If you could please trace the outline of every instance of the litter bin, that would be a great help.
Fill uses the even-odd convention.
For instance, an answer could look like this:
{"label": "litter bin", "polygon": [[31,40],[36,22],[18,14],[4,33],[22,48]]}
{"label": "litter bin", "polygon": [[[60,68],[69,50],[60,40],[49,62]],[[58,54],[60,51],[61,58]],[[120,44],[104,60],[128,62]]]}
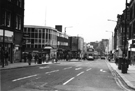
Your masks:
{"label": "litter bin", "polygon": [[121,63],[121,72],[123,73],[127,73],[128,63],[127,61],[129,60],[126,59],[124,57]]}

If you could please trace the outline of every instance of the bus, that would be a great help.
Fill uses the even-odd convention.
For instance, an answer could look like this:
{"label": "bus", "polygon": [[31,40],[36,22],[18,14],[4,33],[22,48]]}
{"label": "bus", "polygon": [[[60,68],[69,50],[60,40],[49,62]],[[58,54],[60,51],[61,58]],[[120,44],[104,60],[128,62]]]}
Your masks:
{"label": "bus", "polygon": [[87,51],[85,55],[86,55],[86,59],[89,60],[94,60],[95,58],[95,54],[94,56],[95,53],[94,48],[87,48]]}

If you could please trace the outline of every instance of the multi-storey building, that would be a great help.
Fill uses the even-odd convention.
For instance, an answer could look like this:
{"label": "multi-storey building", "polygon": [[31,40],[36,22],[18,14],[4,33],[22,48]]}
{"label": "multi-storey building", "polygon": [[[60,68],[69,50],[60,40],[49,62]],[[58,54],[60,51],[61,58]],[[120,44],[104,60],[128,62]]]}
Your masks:
{"label": "multi-storey building", "polygon": [[58,31],[57,42],[58,46],[57,44],[57,55],[60,57],[58,58],[63,58],[68,54],[70,49],[69,48],[69,36],[65,33],[62,32],[62,25],[56,25],[55,27]]}
{"label": "multi-storey building", "polygon": [[122,15],[118,15],[117,18],[118,18],[117,20],[117,24],[114,31],[115,33],[114,41],[115,43],[114,42],[115,49],[121,49],[126,56],[128,56],[129,59],[132,55],[133,56],[135,50],[135,46],[134,42],[135,38],[135,0],[131,0],[127,5],[126,3],[127,7],[127,11],[126,9],[124,10]]}
{"label": "multi-storey building", "polygon": [[[9,55],[9,61],[12,63],[15,58],[19,58],[20,61],[21,52],[20,47],[21,47],[22,35],[23,28],[24,22],[24,0],[0,0],[0,50],[1,48],[8,51]],[[3,48],[1,47],[4,46]]]}
{"label": "multi-storey building", "polygon": [[129,36],[128,45],[129,43],[128,50],[129,58],[133,59],[133,58],[135,55],[135,0],[131,0],[129,4],[129,9],[128,7],[129,15],[130,15],[129,18],[129,23],[128,21],[129,25]]}
{"label": "multi-storey building", "polygon": [[49,55],[50,56],[56,54],[57,50],[57,40],[58,32],[55,28],[44,26],[37,26],[29,25],[25,25],[24,27],[23,34],[24,32],[24,36],[23,51],[26,52],[42,52]]}

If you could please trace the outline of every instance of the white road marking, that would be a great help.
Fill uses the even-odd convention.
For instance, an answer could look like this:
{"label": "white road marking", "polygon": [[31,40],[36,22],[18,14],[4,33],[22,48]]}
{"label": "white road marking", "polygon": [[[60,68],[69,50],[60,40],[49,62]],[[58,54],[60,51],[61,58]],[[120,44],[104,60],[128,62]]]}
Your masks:
{"label": "white road marking", "polygon": [[38,79],[42,77],[40,77],[35,78]]}
{"label": "white road marking", "polygon": [[42,87],[43,87],[48,84],[46,83],[43,84],[39,86]]}
{"label": "white road marking", "polygon": [[76,70],[79,70],[83,68],[80,67],[78,68],[74,69]]}
{"label": "white road marking", "polygon": [[39,67],[39,69],[42,69],[49,68],[49,66],[44,66],[46,67]]}
{"label": "white road marking", "polygon": [[72,77],[72,78],[68,80],[64,83],[62,84],[65,85],[70,82],[70,81],[74,79],[74,77]]}
{"label": "white road marking", "polygon": [[54,72],[58,72],[60,70],[52,70],[54,71],[47,72],[44,74],[49,74]]}
{"label": "white road marking", "polygon": [[102,72],[107,72],[102,69],[99,70]]}
{"label": "white road marking", "polygon": [[76,75],[78,76],[84,73],[83,71],[78,74]]}
{"label": "white road marking", "polygon": [[72,68],[73,67],[66,67],[68,68],[64,68],[64,70]]}
{"label": "white road marking", "polygon": [[91,68],[90,68],[85,71],[87,71],[91,70]]}
{"label": "white road marking", "polygon": [[34,77],[38,75],[39,74],[37,74],[29,76],[16,79],[12,80],[13,82],[24,79]]}
{"label": "white road marking", "polygon": [[100,71],[103,71],[103,69],[100,69]]}

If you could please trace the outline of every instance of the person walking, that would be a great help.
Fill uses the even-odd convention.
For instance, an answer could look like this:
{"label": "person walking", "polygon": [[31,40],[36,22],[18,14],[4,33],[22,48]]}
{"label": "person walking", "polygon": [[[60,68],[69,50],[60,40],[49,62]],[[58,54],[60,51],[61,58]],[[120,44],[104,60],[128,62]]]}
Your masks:
{"label": "person walking", "polygon": [[46,63],[50,62],[49,61],[49,56],[50,55],[46,54]]}
{"label": "person walking", "polygon": [[26,64],[27,58],[27,53],[22,54],[24,55],[24,61]]}
{"label": "person walking", "polygon": [[39,57],[38,64],[42,64],[42,54],[40,52]]}
{"label": "person walking", "polygon": [[5,65],[8,65],[8,59],[9,57],[7,49],[5,52]]}
{"label": "person walking", "polygon": [[29,51],[28,58],[28,65],[31,65],[32,55]]}
{"label": "person walking", "polygon": [[43,54],[42,59],[43,63],[44,63],[46,59],[45,54]]}
{"label": "person walking", "polygon": [[34,58],[35,60],[35,64],[37,64],[38,60],[39,59],[38,54],[35,54]]}

